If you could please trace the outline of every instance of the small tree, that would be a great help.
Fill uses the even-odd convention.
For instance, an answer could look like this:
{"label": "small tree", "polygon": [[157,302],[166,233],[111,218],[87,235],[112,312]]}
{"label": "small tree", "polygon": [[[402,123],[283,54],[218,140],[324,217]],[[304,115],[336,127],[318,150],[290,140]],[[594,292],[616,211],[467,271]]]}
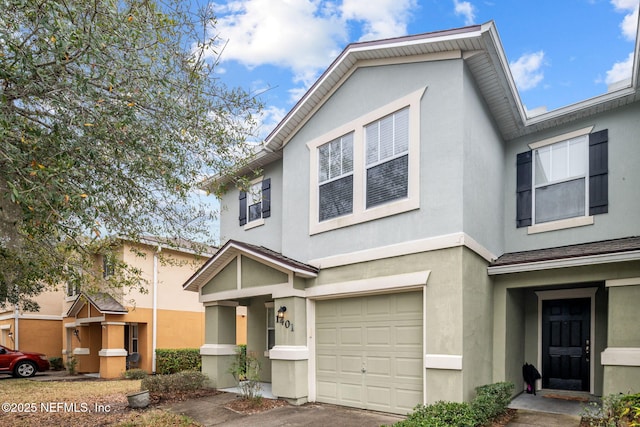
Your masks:
{"label": "small tree", "polygon": [[[209,59],[215,40],[207,29],[216,24],[212,6],[198,9],[183,0],[142,0],[44,1],[0,0],[0,206],[0,306],[8,303],[29,310],[35,309],[31,299],[46,287],[66,282],[71,286],[104,286],[103,274],[93,267],[96,252],[114,263],[108,284],[115,286],[136,286],[141,276],[113,257],[111,242],[102,238],[119,236],[136,242],[144,235],[193,239],[212,229],[210,221],[216,213],[205,203],[192,203],[204,177],[217,173],[229,174],[255,150],[254,134],[261,103],[253,93],[227,87],[215,73],[217,61]],[[200,239],[211,244],[211,236]]]}
{"label": "small tree", "polygon": [[230,367],[229,372],[238,383],[242,397],[255,403],[259,404],[262,399],[260,381],[260,371],[261,367],[259,361],[255,352],[245,351],[242,347],[238,347],[236,351],[235,357]]}

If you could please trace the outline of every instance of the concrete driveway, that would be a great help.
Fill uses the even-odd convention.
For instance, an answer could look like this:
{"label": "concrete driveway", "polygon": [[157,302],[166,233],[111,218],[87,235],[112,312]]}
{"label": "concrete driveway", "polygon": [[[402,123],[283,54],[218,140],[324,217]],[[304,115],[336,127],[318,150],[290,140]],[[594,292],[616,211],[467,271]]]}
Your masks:
{"label": "concrete driveway", "polygon": [[237,398],[237,394],[229,393],[222,393],[217,395],[175,403],[168,406],[171,411],[188,416],[206,426],[220,426],[218,425],[244,427],[254,425],[263,427],[290,426],[314,426],[375,427],[385,425],[389,426],[405,418],[399,416],[332,405],[314,403],[310,403],[300,406],[286,406],[251,415],[243,415],[225,408],[227,403]]}

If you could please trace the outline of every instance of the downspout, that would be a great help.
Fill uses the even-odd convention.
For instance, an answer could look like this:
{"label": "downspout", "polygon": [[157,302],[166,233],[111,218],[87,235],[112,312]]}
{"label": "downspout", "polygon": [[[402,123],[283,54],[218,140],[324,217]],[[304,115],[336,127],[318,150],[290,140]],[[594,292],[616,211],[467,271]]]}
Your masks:
{"label": "downspout", "polygon": [[159,245],[154,253],[153,266],[153,291],[152,314],[152,373],[156,373],[156,358],[157,336],[157,301],[158,279],[158,256],[162,249]]}
{"label": "downspout", "polygon": [[19,309],[17,304],[15,305],[14,316],[14,350],[18,350],[19,348]]}

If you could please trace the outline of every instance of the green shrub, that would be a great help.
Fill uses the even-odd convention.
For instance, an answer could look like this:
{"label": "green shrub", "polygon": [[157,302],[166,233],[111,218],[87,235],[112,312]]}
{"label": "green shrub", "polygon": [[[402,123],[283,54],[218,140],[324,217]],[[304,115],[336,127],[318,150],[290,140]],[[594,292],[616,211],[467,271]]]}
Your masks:
{"label": "green shrub", "polygon": [[476,426],[476,421],[470,405],[466,403],[440,401],[429,405],[418,405],[413,412],[405,420],[395,424],[396,427],[470,427]]}
{"label": "green shrub", "polygon": [[582,417],[587,420],[589,426],[594,427],[604,427],[619,426],[640,427],[640,393],[631,395],[615,394],[611,394],[602,398],[602,406],[596,402],[589,402],[583,409]]}
{"label": "green shrub", "polygon": [[156,349],[156,373],[164,375],[167,374],[171,374],[183,371],[201,371],[201,358],[199,349]]}
{"label": "green shrub", "polygon": [[197,371],[183,371],[173,374],[148,376],[142,379],[141,384],[141,390],[147,390],[151,392],[160,393],[179,391],[191,391],[204,388],[204,385],[207,379],[207,376]]}
{"label": "green shrub", "polygon": [[61,357],[52,357],[50,358],[49,359],[50,367],[52,370],[59,371],[64,369],[64,365],[63,360]]}
{"label": "green shrub", "polygon": [[501,414],[505,412],[513,394],[514,387],[513,383],[502,382],[481,386],[476,388],[477,396],[471,403],[471,407],[477,419],[479,424],[483,424]]}
{"label": "green shrub", "polygon": [[139,379],[143,379],[148,376],[147,372],[142,369],[131,369],[126,371],[125,371],[123,375],[125,379],[135,379],[135,380]]}
{"label": "green shrub", "polygon": [[406,420],[394,424],[395,427],[471,427],[482,426],[497,416],[505,412],[510,401],[514,387],[513,383],[501,382],[476,388],[477,396],[472,402],[468,403],[449,402],[441,401],[428,405],[418,405]]}

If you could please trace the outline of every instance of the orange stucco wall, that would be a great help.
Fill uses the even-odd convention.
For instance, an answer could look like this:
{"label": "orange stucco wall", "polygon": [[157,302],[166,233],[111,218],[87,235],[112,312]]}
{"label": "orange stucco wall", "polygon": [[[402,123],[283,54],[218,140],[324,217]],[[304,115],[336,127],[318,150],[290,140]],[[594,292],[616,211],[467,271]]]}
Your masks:
{"label": "orange stucco wall", "polygon": [[49,357],[60,357],[62,354],[62,344],[59,338],[59,332],[62,326],[61,320],[22,319],[19,319],[19,350],[38,352],[46,354]]}
{"label": "orange stucco wall", "polygon": [[[152,373],[153,341],[152,331],[153,315],[153,309],[129,307],[129,313],[122,315],[106,315],[104,321],[107,325],[102,325],[102,321],[81,325],[71,329],[77,329],[79,333],[79,338],[72,334],[70,354],[75,349],[89,349],[89,355],[76,354],[78,372],[97,372],[113,374],[114,367],[101,367],[99,352],[103,348],[116,349],[128,348],[128,343],[124,343],[124,334],[125,326],[108,325],[111,322],[130,324],[138,324],[138,351],[141,357],[138,367]],[[204,344],[204,313],[172,310],[157,310],[157,348],[198,348]],[[64,322],[80,321],[88,315],[94,316],[95,308],[89,309],[85,307],[80,312],[77,318],[66,318]],[[59,337],[59,329],[51,335]],[[66,332],[63,332],[63,341],[66,342]],[[110,358],[102,356],[103,361]]]}

